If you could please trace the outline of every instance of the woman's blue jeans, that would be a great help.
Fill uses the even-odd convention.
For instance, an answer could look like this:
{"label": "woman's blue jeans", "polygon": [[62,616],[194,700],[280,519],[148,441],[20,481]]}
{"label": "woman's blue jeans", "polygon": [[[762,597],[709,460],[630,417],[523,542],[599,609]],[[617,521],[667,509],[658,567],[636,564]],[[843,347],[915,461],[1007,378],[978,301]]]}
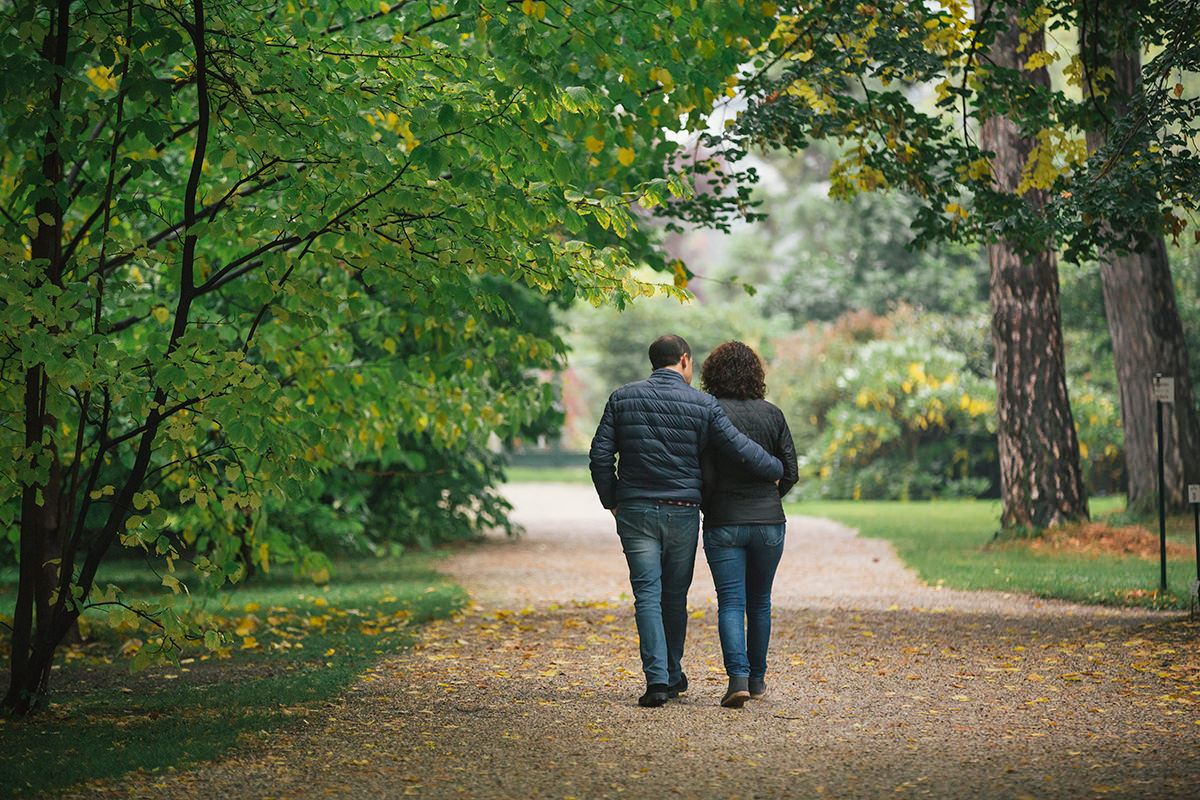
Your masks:
{"label": "woman's blue jeans", "polygon": [[641,658],[647,684],[671,685],[679,682],[683,674],[680,665],[685,643],[687,620],[687,595],[693,576],[699,528],[699,508],[655,502],[621,502],[616,513],[617,529],[628,564],[633,595]]}
{"label": "woman's blue jeans", "polygon": [[731,677],[764,678],[767,666],[766,660],[771,630],[771,593],[774,576],[783,551],[785,526],[780,525],[749,525],[716,527],[704,530],[704,550],[713,577],[718,599],[718,629],[726,673]]}

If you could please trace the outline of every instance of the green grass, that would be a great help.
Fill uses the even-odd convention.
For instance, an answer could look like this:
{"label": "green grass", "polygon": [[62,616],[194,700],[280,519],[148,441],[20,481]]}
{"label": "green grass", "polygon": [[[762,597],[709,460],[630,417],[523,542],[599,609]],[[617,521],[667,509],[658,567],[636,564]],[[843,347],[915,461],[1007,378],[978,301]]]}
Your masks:
{"label": "green grass", "polygon": [[[1033,551],[1020,546],[995,542],[1000,511],[998,501],[953,500],[930,502],[808,502],[787,505],[789,512],[832,519],[859,530],[862,535],[891,541],[901,559],[927,583],[955,589],[1006,591],[1091,604],[1175,608],[1188,608],[1190,582],[1195,576],[1195,562],[1190,558],[1168,559],[1168,594],[1159,596],[1159,559]],[[1172,519],[1169,539],[1187,544],[1192,542],[1192,519]],[[1118,498],[1092,501],[1092,514],[1098,519],[1120,510],[1122,503]],[[1157,522],[1142,524],[1157,532]]]}
{"label": "green grass", "polygon": [[591,478],[588,466],[546,467],[534,467],[512,466],[506,467],[505,471],[508,483],[562,483],[591,485]]}
{"label": "green grass", "polygon": [[[155,771],[209,760],[276,727],[295,722],[341,691],[383,655],[411,644],[414,624],[451,615],[466,603],[465,592],[435,571],[436,556],[406,552],[402,558],[336,562],[333,582],[323,587],[289,575],[268,575],[210,601],[232,638],[227,654],[187,651],[180,662],[130,676],[127,660],[116,654],[123,642],[138,634],[96,630],[94,641],[67,651],[53,677],[50,708],[26,720],[0,719],[0,798],[58,792],[85,780],[110,780],[135,770]],[[121,565],[111,571],[108,578],[155,586],[134,565]],[[0,609],[11,607],[12,585],[0,577]],[[254,627],[239,634],[237,625]]]}

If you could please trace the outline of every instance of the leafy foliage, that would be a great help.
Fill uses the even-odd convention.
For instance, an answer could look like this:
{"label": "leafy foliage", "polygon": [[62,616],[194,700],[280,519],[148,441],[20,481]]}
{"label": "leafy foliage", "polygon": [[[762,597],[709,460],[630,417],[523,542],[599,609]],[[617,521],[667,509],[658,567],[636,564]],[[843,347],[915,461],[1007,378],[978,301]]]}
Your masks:
{"label": "leafy foliage", "polygon": [[[1030,250],[1058,241],[1072,260],[1102,247],[1131,248],[1160,233],[1177,237],[1196,208],[1198,164],[1192,123],[1198,110],[1193,77],[1200,67],[1200,57],[1193,43],[1198,11],[1194,3],[1166,0],[1136,3],[1126,21],[1143,46],[1157,53],[1142,70],[1146,89],[1139,102],[1115,119],[1098,119],[1100,105],[1084,95],[1081,57],[1059,49],[1033,50],[1034,32],[1046,26],[1058,34],[1049,41],[1076,41],[1068,32],[1095,24],[1085,3],[1021,3],[1019,51],[1027,70],[1054,68],[1064,80],[1051,90],[1030,83],[1019,70],[1003,68],[984,58],[992,41],[1003,32],[1003,14],[990,3],[977,20],[969,3],[870,5],[840,0],[829,4],[786,3],[777,28],[753,65],[759,70],[748,86],[753,102],[731,131],[743,149],[750,142],[799,150],[816,140],[836,141],[842,151],[830,167],[831,195],[843,197],[888,188],[905,190],[920,202],[915,225],[919,241],[1010,240]],[[994,187],[991,155],[975,139],[981,121],[998,115],[1012,120],[1037,143],[1014,195]],[[1098,122],[1111,128],[1108,145],[1089,156],[1083,134]],[[1048,191],[1049,204],[1044,213],[1025,195],[1029,188]]]}
{"label": "leafy foliage", "polygon": [[[996,497],[999,491],[994,388],[990,373],[989,334],[984,313],[958,318],[900,306],[882,318],[865,311],[848,313],[831,324],[814,324],[776,343],[768,377],[775,400],[788,415],[802,463],[800,492],[807,498],[850,499],[919,499],[961,497]],[[1113,387],[1080,368],[1071,377],[1071,390],[1086,485],[1093,495],[1121,492],[1124,480],[1124,441]]]}
{"label": "leafy foliage", "polygon": [[821,490],[825,496],[876,499],[927,499],[931,497],[970,497],[994,495],[998,478],[995,447],[995,386],[965,371],[963,356],[911,337],[903,341],[874,341],[857,348],[853,365],[843,370],[836,383],[837,391],[818,426],[824,430],[805,460],[821,480]]}
{"label": "leafy foliage", "polygon": [[987,271],[979,248],[960,244],[930,243],[915,248],[910,224],[918,204],[904,193],[861,193],[832,203],[827,196],[830,145],[815,142],[801,155],[792,156],[775,151],[763,155],[767,163],[759,172],[778,172],[763,181],[757,193],[767,220],[733,234],[728,269],[757,288],[758,307],[768,314],[785,313],[794,324],[834,320],[849,311],[865,310],[882,316],[897,302],[935,312],[965,314],[985,305]]}
{"label": "leafy foliage", "polygon": [[[543,419],[550,399],[533,374],[561,363],[562,345],[544,329],[525,328],[518,285],[540,296],[620,305],[656,290],[629,272],[636,259],[663,265],[629,211],[690,191],[671,161],[678,147],[659,132],[698,124],[736,70],[740,42],[752,44],[771,18],[722,3],[633,7],[592,0],[567,5],[486,3],[140,3],[17,5],[0,12],[3,227],[0,326],[4,449],[13,453],[0,486],[0,527],[14,539],[19,518],[23,574],[14,635],[14,686],[29,652],[42,670],[70,622],[91,602],[123,602],[120,593],[92,598],[96,570],[115,544],[164,558],[164,587],[183,591],[173,571],[182,558],[219,584],[283,556],[319,572],[323,563],[293,531],[268,524],[272,512],[302,511],[317,474],[370,462],[420,476],[425,451],[449,452],[446,476],[476,471],[452,502],[455,514],[472,514],[466,497],[496,474],[479,454],[493,436],[510,437]],[[135,610],[169,629],[165,651],[191,633],[171,608],[173,595]],[[403,492],[410,520],[446,509],[437,489]],[[34,572],[47,562],[55,569],[37,617],[39,646],[32,648]],[[10,706],[28,703],[39,685],[37,677],[5,699]],[[470,524],[497,520],[502,510],[493,503]]]}

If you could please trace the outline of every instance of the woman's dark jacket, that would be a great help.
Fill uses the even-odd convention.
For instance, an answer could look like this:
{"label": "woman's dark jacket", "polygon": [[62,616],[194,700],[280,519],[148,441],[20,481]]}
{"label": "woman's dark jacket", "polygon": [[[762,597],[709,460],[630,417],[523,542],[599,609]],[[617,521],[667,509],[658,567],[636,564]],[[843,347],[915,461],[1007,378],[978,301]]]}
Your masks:
{"label": "woman's dark jacket", "polygon": [[783,524],[785,520],[781,499],[799,479],[794,443],[782,410],[763,399],[742,400],[725,398],[718,401],[734,426],[782,462],[784,470],[783,476],[777,485],[754,474],[710,448],[706,449],[702,457],[703,489],[703,524],[705,529],[728,525],[754,525]]}
{"label": "woman's dark jacket", "polygon": [[642,500],[700,503],[702,483],[700,461],[702,452],[709,446],[730,463],[735,463],[748,474],[760,474],[770,484],[784,472],[779,461],[735,429],[715,398],[690,386],[679,372],[665,368],[656,369],[648,379],[623,386],[611,394],[590,447],[590,472],[603,507],[613,509],[623,502]]}

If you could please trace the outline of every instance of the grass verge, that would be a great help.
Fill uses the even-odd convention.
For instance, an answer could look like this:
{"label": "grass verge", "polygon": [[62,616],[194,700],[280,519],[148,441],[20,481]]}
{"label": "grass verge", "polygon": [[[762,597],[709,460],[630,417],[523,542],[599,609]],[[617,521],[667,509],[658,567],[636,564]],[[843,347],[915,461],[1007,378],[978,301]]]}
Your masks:
{"label": "grass verge", "polygon": [[509,466],[505,468],[506,479],[507,483],[558,483],[591,485],[591,478],[588,466],[542,467]]}
{"label": "grass verge", "polygon": [[[788,512],[832,519],[859,530],[861,535],[890,541],[903,561],[927,583],[955,589],[1006,591],[1089,604],[1165,608],[1189,608],[1189,586],[1197,571],[1192,556],[1168,558],[1168,593],[1159,592],[1159,559],[1096,553],[1050,552],[993,540],[999,528],[1000,505],[994,501],[950,500],[922,503],[827,501],[788,504]],[[1193,540],[1191,517],[1171,520],[1168,539],[1189,546]],[[1120,499],[1105,499],[1092,502],[1092,514],[1100,519],[1121,509]]]}
{"label": "grass verge", "polygon": [[[466,593],[434,570],[436,556],[406,553],[402,558],[340,561],[332,584],[316,588],[311,580],[280,576],[263,577],[217,598],[223,605],[218,611],[230,634],[230,646],[218,652],[185,653],[178,664],[130,674],[128,656],[139,644],[138,632],[97,631],[88,643],[65,649],[53,677],[49,709],[25,720],[0,719],[0,797],[25,797],[58,792],[78,784],[112,780],[133,771],[163,771],[214,759],[234,746],[251,742],[270,730],[297,723],[340,692],[383,655],[411,644],[416,624],[451,615],[466,603]],[[12,586],[0,586],[0,609],[11,605]],[[120,576],[135,584],[138,575]]]}

